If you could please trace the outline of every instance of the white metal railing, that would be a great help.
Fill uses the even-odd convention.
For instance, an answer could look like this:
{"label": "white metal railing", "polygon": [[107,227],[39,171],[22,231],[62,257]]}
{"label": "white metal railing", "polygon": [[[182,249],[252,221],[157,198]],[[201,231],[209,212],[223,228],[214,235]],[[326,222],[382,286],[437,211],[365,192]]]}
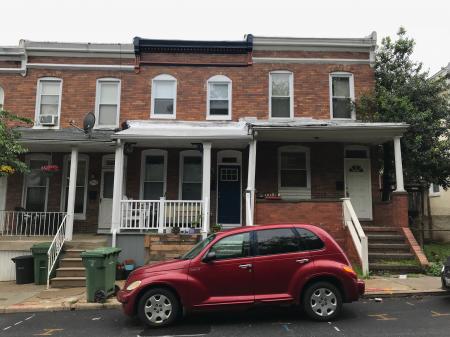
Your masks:
{"label": "white metal railing", "polygon": [[368,240],[359,221],[349,198],[343,198],[343,213],[344,225],[348,228],[352,238],[354,244],[361,261],[362,265],[362,271],[364,275],[368,275],[369,271],[368,252]]}
{"label": "white metal railing", "polygon": [[162,233],[174,227],[178,227],[183,230],[191,229],[201,229],[203,223],[204,205],[204,201],[200,200],[168,200],[162,198],[159,200],[121,200],[120,230],[157,230]]}
{"label": "white metal railing", "polygon": [[66,212],[43,212],[21,211],[0,211],[0,236],[53,236],[57,231],[63,219],[66,215]]}
{"label": "white metal railing", "polygon": [[66,214],[63,218],[55,235],[47,253],[48,260],[47,281],[47,290],[49,287],[50,276],[57,261],[60,253],[63,247],[65,240],[66,228],[67,216]]}

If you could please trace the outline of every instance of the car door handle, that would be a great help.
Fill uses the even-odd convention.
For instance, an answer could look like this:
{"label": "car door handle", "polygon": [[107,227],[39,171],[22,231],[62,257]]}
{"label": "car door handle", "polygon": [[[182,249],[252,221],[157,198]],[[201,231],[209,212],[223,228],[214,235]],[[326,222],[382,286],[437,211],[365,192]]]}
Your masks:
{"label": "car door handle", "polygon": [[250,269],[252,268],[252,264],[241,264],[240,266],[239,264],[239,268],[244,269]]}
{"label": "car door handle", "polygon": [[295,261],[300,264],[305,264],[309,262],[310,260],[306,258],[304,259],[300,259]]}

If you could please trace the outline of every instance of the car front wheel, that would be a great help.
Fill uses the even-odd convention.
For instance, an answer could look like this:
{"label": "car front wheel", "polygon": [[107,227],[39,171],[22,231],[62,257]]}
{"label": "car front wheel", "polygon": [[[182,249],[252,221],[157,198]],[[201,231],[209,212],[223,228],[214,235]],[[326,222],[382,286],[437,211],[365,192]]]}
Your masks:
{"label": "car front wheel", "polygon": [[335,319],[340,313],[342,309],[342,295],[338,288],[329,282],[317,282],[308,287],[305,292],[303,298],[303,306],[304,310],[309,317],[315,320],[322,321],[327,321]]}
{"label": "car front wheel", "polygon": [[140,299],[138,305],[138,315],[141,321],[152,327],[160,327],[169,325],[176,321],[179,315],[180,309],[180,304],[176,296],[172,291],[162,288],[155,288],[147,291]]}

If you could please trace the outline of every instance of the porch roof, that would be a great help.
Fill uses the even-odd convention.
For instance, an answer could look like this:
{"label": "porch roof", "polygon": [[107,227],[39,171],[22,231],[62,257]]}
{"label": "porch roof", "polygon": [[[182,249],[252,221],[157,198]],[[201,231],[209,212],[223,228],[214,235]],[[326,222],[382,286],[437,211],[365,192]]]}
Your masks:
{"label": "porch roof", "polygon": [[[231,141],[239,143],[247,144],[252,137],[251,133],[248,132],[248,124],[244,121],[235,122],[229,121],[176,121],[172,120],[168,121],[147,121],[136,120],[127,122],[129,128],[115,133],[111,138],[116,139],[130,140],[142,142],[149,141],[153,144],[164,140],[167,145],[184,144],[188,141],[189,145],[193,142],[211,141],[215,143],[220,143],[226,141]],[[171,140],[171,144],[167,144],[167,140]]]}
{"label": "porch roof", "polygon": [[80,130],[74,128],[54,129],[42,129],[19,127],[15,130],[20,131],[21,137],[19,141],[26,146],[29,150],[34,152],[39,151],[45,152],[50,150],[55,152],[59,151],[63,152],[70,151],[71,147],[76,146],[85,151],[94,152],[100,152],[104,151],[109,152],[113,150],[112,146],[115,142],[110,138],[114,131],[102,130],[92,130],[91,135],[87,134]]}
{"label": "porch roof", "polygon": [[332,120],[320,120],[304,118],[300,119],[285,121],[263,120],[254,120],[248,121],[249,127],[256,131],[258,140],[275,141],[319,141],[326,142],[333,141],[346,142],[381,143],[390,140],[396,136],[401,136],[407,129],[409,125],[405,123],[368,123],[356,121]]}

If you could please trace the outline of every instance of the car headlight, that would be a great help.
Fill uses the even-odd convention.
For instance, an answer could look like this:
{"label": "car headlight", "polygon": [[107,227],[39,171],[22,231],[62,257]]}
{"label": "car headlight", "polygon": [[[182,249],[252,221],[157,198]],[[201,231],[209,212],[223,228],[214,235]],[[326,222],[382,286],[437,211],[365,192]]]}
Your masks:
{"label": "car headlight", "polygon": [[129,291],[136,289],[141,283],[141,281],[139,280],[137,281],[135,281],[131,283],[127,286],[126,290]]}

